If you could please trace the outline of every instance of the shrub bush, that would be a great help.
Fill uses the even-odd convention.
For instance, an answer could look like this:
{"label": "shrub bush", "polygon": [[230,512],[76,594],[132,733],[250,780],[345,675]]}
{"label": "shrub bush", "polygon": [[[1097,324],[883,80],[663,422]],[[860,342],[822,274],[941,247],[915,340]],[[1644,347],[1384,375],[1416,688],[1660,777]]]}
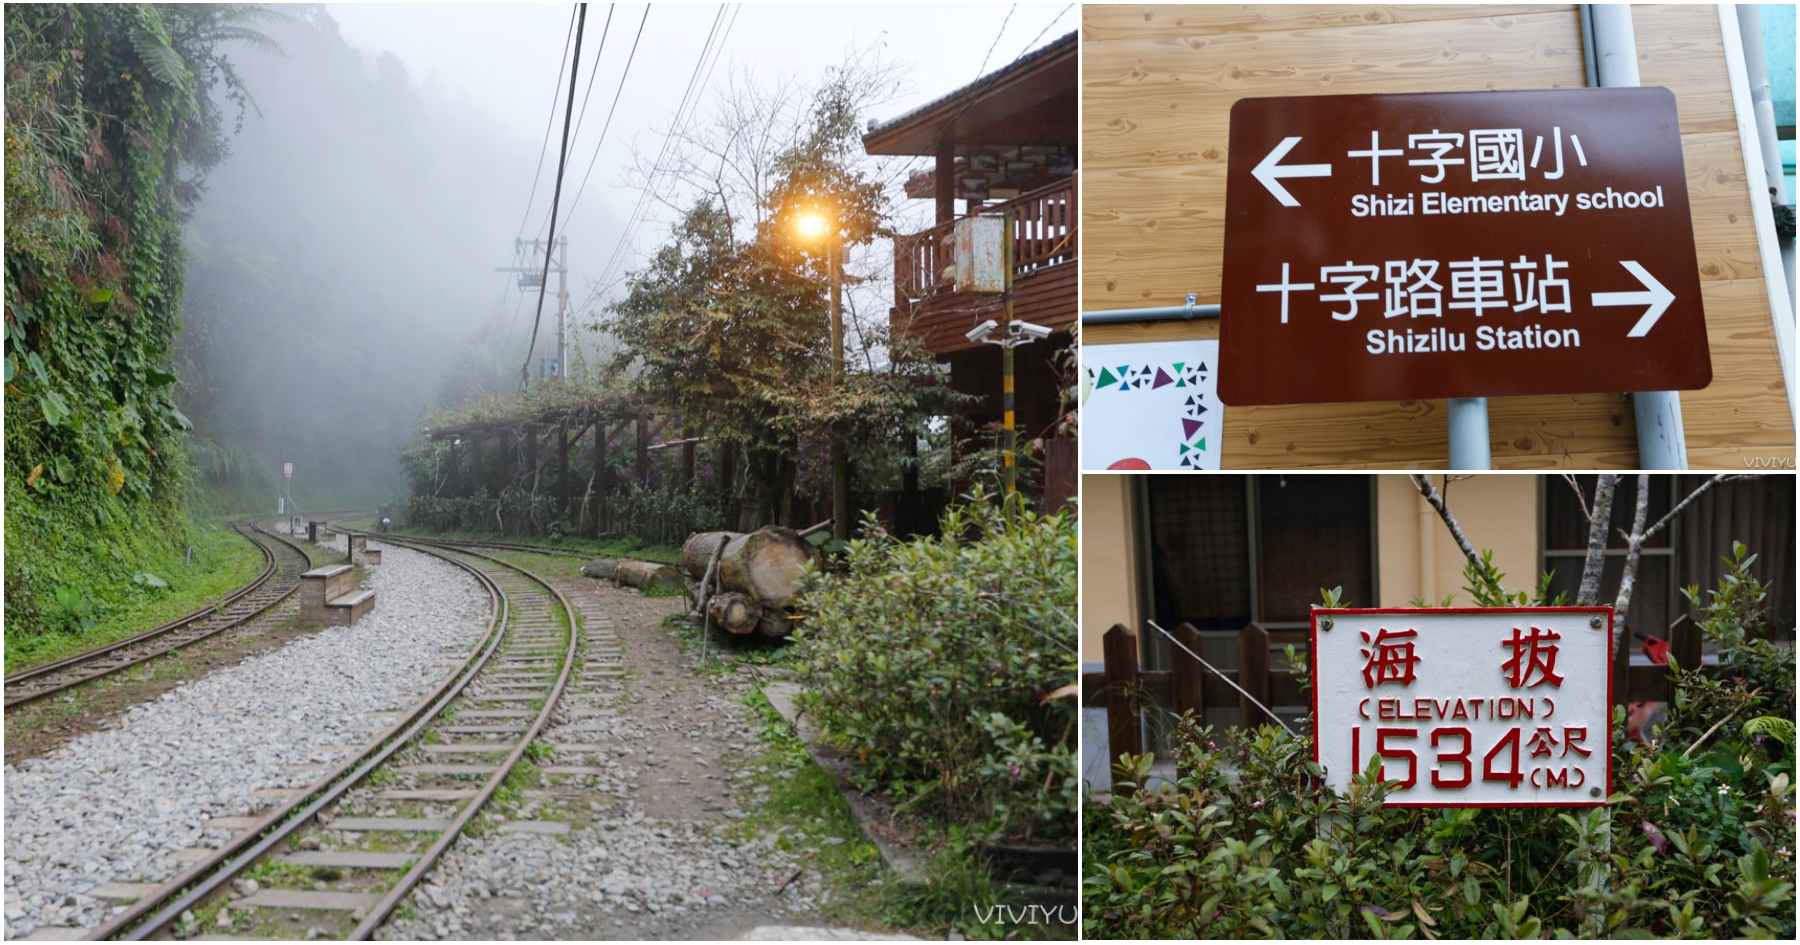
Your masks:
{"label": "shrub bush", "polygon": [[[1608,807],[1571,811],[1548,809],[1387,809],[1374,763],[1340,796],[1325,788],[1308,739],[1270,726],[1228,737],[1185,716],[1173,739],[1181,777],[1173,787],[1089,798],[1084,833],[1084,932],[1090,938],[1268,937],[1405,938],[1644,937],[1794,937],[1795,818],[1793,728],[1795,677],[1794,650],[1764,640],[1759,606],[1765,595],[1740,544],[1714,592],[1689,591],[1723,668],[1677,670],[1669,723],[1646,744],[1627,739],[1624,711],[1615,708],[1612,794]],[[1129,757],[1116,768],[1115,783],[1146,784],[1153,757]]]}
{"label": "shrub bush", "polygon": [[1077,787],[1073,760],[1078,712],[1073,700],[1045,698],[1078,678],[1073,616],[1077,592],[1076,526],[1067,514],[1044,516],[1022,508],[1017,499],[1005,509],[978,492],[943,515],[942,536],[899,542],[865,519],[864,536],[848,544],[843,575],[812,575],[803,605],[808,618],[799,633],[808,710],[833,742],[860,760],[868,791],[892,796],[906,810],[949,824],[970,825],[998,838],[1064,840],[1074,837]]}

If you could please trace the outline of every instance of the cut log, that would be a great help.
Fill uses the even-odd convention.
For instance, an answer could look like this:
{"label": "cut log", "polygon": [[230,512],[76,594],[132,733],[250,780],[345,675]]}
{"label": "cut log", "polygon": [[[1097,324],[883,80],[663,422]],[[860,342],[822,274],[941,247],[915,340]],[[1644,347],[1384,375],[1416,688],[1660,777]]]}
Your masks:
{"label": "cut log", "polygon": [[652,589],[681,590],[683,586],[682,573],[673,565],[624,559],[596,559],[581,567],[582,573],[591,577],[614,581],[624,585],[647,590]]}
{"label": "cut log", "polygon": [[768,526],[751,533],[709,532],[695,534],[685,543],[681,557],[683,570],[689,578],[697,581],[703,577],[714,550],[723,544],[719,562],[718,586],[724,590],[741,592],[763,607],[783,608],[789,605],[798,591],[803,567],[816,559],[816,549],[791,528]]}
{"label": "cut log", "polygon": [[742,593],[727,591],[713,596],[708,603],[708,615],[711,622],[734,634],[747,634],[756,630],[764,611]]}

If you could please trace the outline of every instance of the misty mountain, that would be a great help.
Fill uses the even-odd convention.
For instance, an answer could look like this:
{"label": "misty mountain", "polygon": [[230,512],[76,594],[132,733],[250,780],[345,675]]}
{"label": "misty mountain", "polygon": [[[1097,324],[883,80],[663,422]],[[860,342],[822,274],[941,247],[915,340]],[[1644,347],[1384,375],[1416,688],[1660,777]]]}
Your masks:
{"label": "misty mountain", "polygon": [[[266,29],[286,54],[239,53],[232,58],[255,99],[226,159],[212,175],[189,232],[190,271],[181,345],[183,406],[194,423],[197,472],[215,485],[272,505],[282,461],[296,463],[295,498],[303,508],[374,502],[401,494],[395,450],[418,424],[422,407],[442,397],[507,382],[524,358],[524,332],[496,330],[502,301],[510,319],[519,300],[493,268],[510,263],[541,142],[509,139],[497,121],[448,102],[414,81],[398,57],[352,48],[322,7],[308,7]],[[597,205],[590,220],[598,231],[618,232]],[[553,153],[538,197],[548,192]]]}

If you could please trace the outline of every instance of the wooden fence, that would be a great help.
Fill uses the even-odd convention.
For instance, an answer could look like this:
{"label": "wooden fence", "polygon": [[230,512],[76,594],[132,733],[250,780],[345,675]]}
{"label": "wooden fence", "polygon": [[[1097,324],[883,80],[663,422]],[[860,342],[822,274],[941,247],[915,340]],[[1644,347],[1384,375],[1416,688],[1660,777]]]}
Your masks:
{"label": "wooden fence", "polygon": [[[1292,644],[1299,654],[1306,651],[1308,630],[1268,630],[1253,622],[1236,632],[1237,667],[1214,674],[1181,648],[1202,654],[1200,631],[1184,623],[1172,633],[1181,646],[1171,646],[1171,669],[1151,670],[1141,668],[1138,633],[1117,623],[1104,636],[1104,673],[1083,673],[1083,706],[1108,710],[1109,764],[1116,764],[1123,753],[1143,754],[1142,717],[1146,705],[1167,708],[1178,717],[1190,709],[1203,716],[1205,708],[1238,707],[1240,727],[1252,727],[1270,722],[1260,708],[1218,677],[1227,677],[1270,709],[1309,708],[1301,674],[1271,665],[1273,649]],[[1614,661],[1614,704],[1668,701],[1673,697],[1667,665],[1631,665],[1630,655],[1637,644],[1622,633]],[[1679,666],[1692,667],[1702,664],[1702,633],[1685,615],[1669,628],[1670,655]]]}

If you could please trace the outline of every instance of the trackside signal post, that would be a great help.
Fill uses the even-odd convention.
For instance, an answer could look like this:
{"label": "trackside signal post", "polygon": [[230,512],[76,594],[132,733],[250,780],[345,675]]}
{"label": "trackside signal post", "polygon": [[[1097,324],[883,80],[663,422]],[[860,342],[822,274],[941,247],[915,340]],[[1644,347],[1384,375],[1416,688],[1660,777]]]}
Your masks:
{"label": "trackside signal post", "polygon": [[1384,779],[1400,783],[1387,795],[1386,807],[1604,807],[1610,789],[1612,609],[1605,607],[1469,609],[1314,609],[1310,628],[1315,755],[1331,788],[1344,793],[1354,776],[1376,760]]}

